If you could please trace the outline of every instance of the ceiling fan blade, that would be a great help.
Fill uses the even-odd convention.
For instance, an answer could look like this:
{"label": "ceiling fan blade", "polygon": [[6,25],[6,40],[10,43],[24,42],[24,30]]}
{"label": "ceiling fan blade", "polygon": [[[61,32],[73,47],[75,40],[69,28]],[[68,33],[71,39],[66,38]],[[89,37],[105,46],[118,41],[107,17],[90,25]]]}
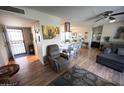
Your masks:
{"label": "ceiling fan blade", "polygon": [[98,14],[85,20],[86,21],[92,20],[95,19],[102,17],[103,17],[103,13],[99,13],[101,14]]}
{"label": "ceiling fan blade", "polygon": [[111,14],[111,16],[123,15],[124,13],[124,12],[120,12],[120,13]]}
{"label": "ceiling fan blade", "polygon": [[95,21],[96,22],[101,21],[99,20],[105,19],[103,18],[105,17],[101,18]]}

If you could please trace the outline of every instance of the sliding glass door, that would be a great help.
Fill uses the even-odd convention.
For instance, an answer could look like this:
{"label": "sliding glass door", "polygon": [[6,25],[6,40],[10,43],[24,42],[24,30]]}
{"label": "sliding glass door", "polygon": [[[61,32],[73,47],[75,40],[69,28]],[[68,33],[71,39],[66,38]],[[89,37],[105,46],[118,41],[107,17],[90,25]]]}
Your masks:
{"label": "sliding glass door", "polygon": [[14,29],[8,28],[7,30],[7,34],[9,41],[9,42],[13,55],[17,55],[26,53],[26,51],[24,43],[23,34],[21,29]]}

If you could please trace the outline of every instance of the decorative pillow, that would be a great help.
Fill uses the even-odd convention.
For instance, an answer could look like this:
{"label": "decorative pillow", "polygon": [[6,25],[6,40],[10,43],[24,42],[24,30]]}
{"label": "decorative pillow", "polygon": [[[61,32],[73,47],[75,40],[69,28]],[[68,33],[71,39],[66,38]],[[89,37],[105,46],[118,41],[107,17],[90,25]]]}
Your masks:
{"label": "decorative pillow", "polygon": [[118,48],[118,55],[124,56],[124,48]]}
{"label": "decorative pillow", "polygon": [[112,52],[112,48],[105,48],[104,51],[105,54],[110,54]]}

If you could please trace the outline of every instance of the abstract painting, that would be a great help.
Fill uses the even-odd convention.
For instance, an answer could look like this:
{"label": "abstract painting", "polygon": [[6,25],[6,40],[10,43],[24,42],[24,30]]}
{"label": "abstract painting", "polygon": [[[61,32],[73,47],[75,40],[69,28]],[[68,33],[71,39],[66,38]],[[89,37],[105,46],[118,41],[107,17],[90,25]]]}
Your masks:
{"label": "abstract painting", "polygon": [[53,26],[45,25],[47,26],[43,25],[42,27],[43,39],[52,39],[58,36],[59,36],[60,32],[60,31],[59,27],[55,26]]}

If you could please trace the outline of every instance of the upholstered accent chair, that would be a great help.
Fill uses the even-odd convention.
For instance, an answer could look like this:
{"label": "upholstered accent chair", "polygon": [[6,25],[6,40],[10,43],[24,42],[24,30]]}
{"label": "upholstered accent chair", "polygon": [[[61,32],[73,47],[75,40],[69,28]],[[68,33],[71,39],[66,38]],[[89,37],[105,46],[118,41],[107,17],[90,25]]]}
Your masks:
{"label": "upholstered accent chair", "polygon": [[50,64],[54,71],[58,72],[62,71],[67,68],[69,64],[69,60],[68,55],[67,55],[60,53],[59,48],[60,47],[56,44],[52,44],[54,45],[49,45],[47,48],[47,54],[48,60],[50,63]]}

